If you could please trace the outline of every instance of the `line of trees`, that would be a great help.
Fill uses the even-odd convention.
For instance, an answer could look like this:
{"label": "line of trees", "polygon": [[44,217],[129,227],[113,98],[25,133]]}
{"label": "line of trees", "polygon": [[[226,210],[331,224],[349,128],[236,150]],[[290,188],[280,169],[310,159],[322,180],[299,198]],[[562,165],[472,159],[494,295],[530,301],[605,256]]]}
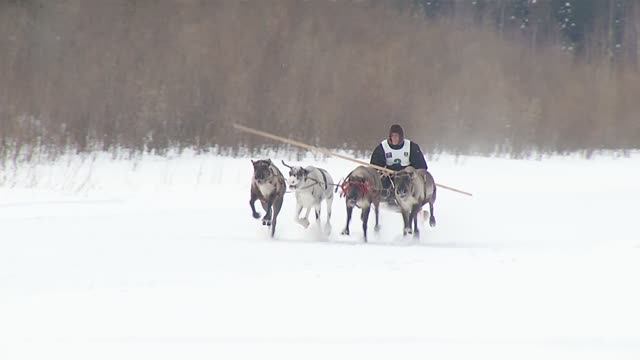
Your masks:
{"label": "line of trees", "polygon": [[238,122],[324,146],[369,151],[385,134],[390,123],[403,123],[408,134],[430,152],[491,153],[525,155],[533,151],[544,152],[638,148],[640,144],[640,74],[638,70],[638,32],[640,25],[640,5],[632,0],[472,0],[468,1],[422,0],[251,0],[122,0],[100,1],[74,0],[2,0],[0,6],[0,150],[3,160],[19,152],[56,154],[67,150],[148,151],[162,153],[172,148],[194,148],[203,151],[274,145],[264,140],[234,132],[229,124]]}

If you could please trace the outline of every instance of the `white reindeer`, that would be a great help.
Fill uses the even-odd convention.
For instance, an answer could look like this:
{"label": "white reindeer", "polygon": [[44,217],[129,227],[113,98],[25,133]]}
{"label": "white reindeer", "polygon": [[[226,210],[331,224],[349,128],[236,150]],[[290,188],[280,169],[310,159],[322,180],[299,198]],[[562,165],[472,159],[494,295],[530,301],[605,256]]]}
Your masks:
{"label": "white reindeer", "polygon": [[[330,221],[334,190],[333,180],[327,171],[323,169],[311,166],[305,167],[295,166],[291,166],[282,161],[283,165],[290,169],[289,176],[289,188],[295,190],[296,198],[296,204],[295,221],[307,228],[310,223],[308,219],[311,208],[315,209],[316,222],[321,226],[321,222],[320,218],[322,200],[326,201],[327,218],[324,232],[328,235],[331,231],[331,226]],[[300,215],[303,209],[307,209],[304,217],[300,219]]]}

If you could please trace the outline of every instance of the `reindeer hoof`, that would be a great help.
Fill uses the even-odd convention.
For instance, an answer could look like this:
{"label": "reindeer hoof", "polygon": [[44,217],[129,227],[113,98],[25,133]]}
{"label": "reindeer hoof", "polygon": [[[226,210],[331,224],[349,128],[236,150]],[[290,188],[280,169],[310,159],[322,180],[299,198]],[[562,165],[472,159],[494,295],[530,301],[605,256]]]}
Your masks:
{"label": "reindeer hoof", "polygon": [[300,219],[296,218],[295,221],[299,224],[305,228],[309,228],[307,227],[311,224],[310,223],[307,219]]}
{"label": "reindeer hoof", "polygon": [[266,226],[270,226],[271,224],[271,220],[267,219],[263,219],[262,222],[262,224]]}
{"label": "reindeer hoof", "polygon": [[261,213],[255,212],[252,214],[253,218],[257,219],[260,218],[261,215],[259,214]]}
{"label": "reindeer hoof", "polygon": [[375,225],[374,230],[376,232],[378,232],[380,230],[380,226],[379,225]]}
{"label": "reindeer hoof", "polygon": [[413,237],[416,239],[419,239],[420,235],[418,231],[416,231],[413,233]]}
{"label": "reindeer hoof", "polygon": [[436,221],[435,217],[430,217],[429,222],[430,227],[435,227],[436,225]]}
{"label": "reindeer hoof", "polygon": [[412,229],[408,228],[405,228],[403,232],[403,234],[404,236],[409,235],[413,233]]}
{"label": "reindeer hoof", "polygon": [[348,229],[346,229],[342,231],[341,234],[344,235],[350,235],[350,233]]}

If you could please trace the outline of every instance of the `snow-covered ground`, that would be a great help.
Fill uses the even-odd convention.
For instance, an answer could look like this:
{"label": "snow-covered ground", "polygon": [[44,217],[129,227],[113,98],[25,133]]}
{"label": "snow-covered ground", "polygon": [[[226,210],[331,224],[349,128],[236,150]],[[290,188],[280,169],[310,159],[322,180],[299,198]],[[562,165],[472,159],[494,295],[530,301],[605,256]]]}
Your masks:
{"label": "snow-covered ground", "polygon": [[[268,238],[266,229],[250,216],[249,202],[250,160],[191,154],[114,161],[108,154],[68,156],[53,163],[10,166],[0,171],[0,328],[0,359],[223,359],[246,358],[309,359],[345,358],[526,359],[640,359],[640,238],[637,206],[640,202],[640,153],[627,158],[601,156],[591,161],[575,157],[553,157],[540,160],[514,160],[474,157],[441,156],[428,161],[437,182],[475,193],[472,198],[441,190],[436,205],[437,228],[424,228],[419,243],[402,239],[400,214],[381,211],[382,230],[362,244],[359,215],[353,218],[351,238],[338,235],[345,222],[344,202],[339,198],[333,203],[333,233],[326,239],[313,226],[306,230],[292,221],[295,198],[287,193],[275,239]],[[291,163],[326,167],[337,181],[354,166],[346,161],[308,159]]]}

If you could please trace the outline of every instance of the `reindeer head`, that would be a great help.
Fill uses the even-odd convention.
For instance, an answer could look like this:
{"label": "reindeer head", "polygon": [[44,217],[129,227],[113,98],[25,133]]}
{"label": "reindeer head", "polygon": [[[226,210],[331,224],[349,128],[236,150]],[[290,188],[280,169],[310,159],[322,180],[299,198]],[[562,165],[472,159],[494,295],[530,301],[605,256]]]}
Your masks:
{"label": "reindeer head", "polygon": [[347,205],[351,206],[355,206],[359,201],[365,198],[367,194],[370,190],[366,180],[355,176],[349,178],[341,185],[342,189],[342,196],[345,196]]}
{"label": "reindeer head", "polygon": [[270,159],[263,160],[251,160],[254,170],[254,178],[257,182],[262,183],[267,182],[270,177],[274,175],[272,168],[273,165]]}
{"label": "reindeer head", "polygon": [[413,182],[415,174],[413,171],[408,171],[404,170],[398,172],[393,175],[392,180],[394,184],[396,197],[403,198],[407,197],[409,195],[413,192]]}
{"label": "reindeer head", "polygon": [[306,182],[309,172],[305,168],[298,166],[291,166],[287,164],[282,160],[283,165],[290,169],[289,174],[289,185],[290,189],[295,189],[302,184]]}

